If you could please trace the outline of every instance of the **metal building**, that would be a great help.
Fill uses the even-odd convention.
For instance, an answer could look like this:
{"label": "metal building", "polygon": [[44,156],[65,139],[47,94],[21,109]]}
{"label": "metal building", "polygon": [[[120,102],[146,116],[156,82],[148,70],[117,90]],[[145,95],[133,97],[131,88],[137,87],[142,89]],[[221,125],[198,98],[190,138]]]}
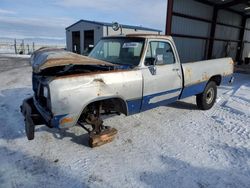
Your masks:
{"label": "metal building", "polygon": [[168,0],[166,30],[166,34],[174,37],[182,61],[186,62],[230,56],[236,61],[240,63],[246,58],[250,56],[250,1],[246,0]]}
{"label": "metal building", "polygon": [[85,20],[81,20],[66,28],[66,38],[67,50],[70,51],[80,54],[87,54],[101,38],[105,36],[117,35],[126,34],[139,33],[156,34],[160,34],[161,32],[160,30],[143,27],[139,26],[123,25],[116,23],[110,23],[91,21]]}

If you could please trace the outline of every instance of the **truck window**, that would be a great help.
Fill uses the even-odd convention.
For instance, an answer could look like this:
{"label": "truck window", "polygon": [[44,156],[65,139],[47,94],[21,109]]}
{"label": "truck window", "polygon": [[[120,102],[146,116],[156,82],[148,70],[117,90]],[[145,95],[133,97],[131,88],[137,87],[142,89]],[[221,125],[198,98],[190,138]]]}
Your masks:
{"label": "truck window", "polygon": [[[154,62],[156,58],[156,56],[160,56],[161,57],[163,61],[162,62],[163,65],[170,64],[174,64],[175,62],[175,58],[171,45],[167,42],[157,41],[153,41],[151,42],[150,42],[148,47],[145,61],[145,65],[152,65]],[[159,63],[158,65],[160,65]]]}
{"label": "truck window", "polygon": [[119,57],[120,51],[121,46],[119,42],[108,42],[104,44],[104,49],[103,47],[104,55],[105,58],[110,57]]}
{"label": "truck window", "polygon": [[105,61],[115,64],[133,66],[131,67],[137,66],[140,62],[145,39],[139,38],[129,38],[119,37],[115,38],[114,37],[110,38],[105,38],[99,41],[99,42],[91,52],[88,57],[90,57]]}

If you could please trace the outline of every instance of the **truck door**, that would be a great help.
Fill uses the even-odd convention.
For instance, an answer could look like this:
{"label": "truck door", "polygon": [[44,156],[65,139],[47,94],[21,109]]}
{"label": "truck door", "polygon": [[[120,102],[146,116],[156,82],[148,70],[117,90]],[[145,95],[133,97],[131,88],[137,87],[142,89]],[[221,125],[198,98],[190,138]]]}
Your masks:
{"label": "truck door", "polygon": [[144,64],[146,69],[142,69],[142,72],[144,79],[143,97],[142,104],[142,111],[150,109],[155,107],[164,105],[168,104],[177,100],[181,92],[182,88],[182,75],[181,66],[177,54],[176,50],[173,46],[170,41],[164,40],[154,40],[148,42],[147,48],[147,52],[145,58]]}

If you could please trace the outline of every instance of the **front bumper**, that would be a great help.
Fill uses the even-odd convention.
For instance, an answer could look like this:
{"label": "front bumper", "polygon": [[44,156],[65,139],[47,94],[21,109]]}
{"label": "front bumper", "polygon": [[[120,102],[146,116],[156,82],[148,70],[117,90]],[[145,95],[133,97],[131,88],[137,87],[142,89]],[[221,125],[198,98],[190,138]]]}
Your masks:
{"label": "front bumper", "polygon": [[41,115],[36,108],[34,104],[33,97],[25,99],[20,107],[21,109],[21,111],[24,117],[25,127],[26,137],[27,135],[28,140],[32,140],[34,139],[34,135],[35,127],[36,125],[47,124]]}
{"label": "front bumper", "polygon": [[24,116],[25,128],[26,135],[29,141],[34,139],[35,126],[38,125],[45,125],[50,128],[67,128],[71,127],[75,125],[76,117],[78,117],[71,114],[66,114],[53,116],[49,111],[47,111],[41,107],[37,101],[32,97],[25,99],[20,107],[21,108],[21,112]]}

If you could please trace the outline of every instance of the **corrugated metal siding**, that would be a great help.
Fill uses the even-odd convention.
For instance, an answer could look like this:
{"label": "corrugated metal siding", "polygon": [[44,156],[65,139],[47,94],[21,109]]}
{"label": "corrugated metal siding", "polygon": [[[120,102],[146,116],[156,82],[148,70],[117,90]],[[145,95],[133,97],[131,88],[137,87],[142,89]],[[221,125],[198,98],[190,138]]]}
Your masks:
{"label": "corrugated metal siding", "polygon": [[241,24],[241,16],[237,14],[224,10],[219,10],[218,15],[218,20],[216,21],[221,22],[227,24],[235,25],[236,26],[240,26]]}
{"label": "corrugated metal siding", "polygon": [[244,45],[243,56],[242,57],[244,61],[244,58],[249,57],[250,57],[250,43],[246,43]]}
{"label": "corrugated metal siding", "polygon": [[[243,61],[245,57],[250,57],[250,43],[245,43],[244,46],[243,53],[243,57],[242,55]],[[244,41],[250,40],[250,31],[246,30],[245,29]],[[247,19],[246,26],[246,28],[250,28],[250,19]]]}
{"label": "corrugated metal siding", "polygon": [[[240,33],[240,29],[236,28],[229,27],[220,25],[217,25],[215,38],[218,38],[232,40],[238,40],[239,38]],[[241,26],[241,19],[242,19],[240,15],[227,11],[223,10],[219,10],[218,14],[218,18],[217,22],[222,23],[238,26]]]}
{"label": "corrugated metal siding", "polygon": [[206,41],[204,40],[191,39],[187,38],[182,38],[174,37],[174,40],[178,50],[181,62],[183,63],[187,63],[187,62],[203,60],[204,58],[204,54],[206,46]]}
{"label": "corrugated metal siding", "polygon": [[174,0],[174,8],[173,6],[174,11],[181,13],[198,17],[207,19],[211,19],[212,17],[212,11],[213,11],[212,7],[192,0]]}
{"label": "corrugated metal siding", "polygon": [[[225,42],[217,41],[214,43],[213,56],[217,58],[228,56],[229,56],[235,59],[236,58],[238,43],[232,42]],[[216,29],[215,38],[230,40],[239,40],[240,30],[241,29],[236,28],[219,25],[217,25]],[[242,25],[241,24],[241,16],[237,14],[224,10],[220,10],[219,9],[217,22],[222,23],[238,26]]]}
{"label": "corrugated metal siding", "polygon": [[198,36],[208,37],[209,36],[211,24],[195,20],[187,19],[188,18],[183,18],[175,16],[173,16],[173,23],[174,23],[172,27],[172,31],[173,33],[189,35]]}
{"label": "corrugated metal siding", "polygon": [[246,22],[246,28],[250,28],[250,19],[248,18]]}
{"label": "corrugated metal siding", "polygon": [[215,38],[217,38],[229,40],[239,40],[240,30],[241,29],[235,28],[231,28],[226,26],[218,25],[217,25],[216,29]]}
{"label": "corrugated metal siding", "polygon": [[96,24],[80,22],[80,23],[77,24],[71,27],[69,32],[66,33],[68,33],[67,38],[67,49],[71,51],[72,51],[72,38],[71,36],[73,31],[80,31],[80,46],[81,52],[83,55],[84,48],[83,50],[84,38],[84,31],[89,30],[94,30],[94,43],[96,44],[103,36],[103,26],[97,25]]}
{"label": "corrugated metal siding", "polygon": [[[176,45],[179,52],[180,58],[183,63],[186,63],[192,61],[198,61],[204,59],[204,54],[206,46],[206,41],[204,40],[197,39],[181,38],[175,37]],[[205,22],[174,16],[173,15],[172,22],[172,33],[196,36],[209,37],[211,24]],[[174,6],[173,11],[176,12],[197,17],[201,18],[210,19],[212,18],[212,7],[192,0],[174,0]]]}
{"label": "corrugated metal siding", "polygon": [[[210,33],[211,24],[209,23],[173,16],[172,21],[172,33],[196,36],[209,37]],[[197,39],[193,39],[179,38],[175,37],[175,38],[180,55],[180,59],[184,62],[199,60],[202,60],[204,57],[204,50],[207,49],[207,45],[206,40]],[[213,7],[197,2],[193,0],[174,0],[174,7],[173,11],[184,14],[212,20],[213,12]],[[230,40],[239,40],[240,29],[218,25],[216,27],[215,38]],[[241,25],[241,16],[237,14],[224,10],[219,10],[218,14],[218,18],[217,22],[239,26]],[[224,57],[226,53],[225,48],[228,42],[214,41],[213,57],[217,58]],[[237,50],[237,43],[231,41],[228,51],[228,55],[235,59]],[[250,29],[250,20],[248,23]],[[249,49],[247,47],[246,51]]]}
{"label": "corrugated metal siding", "polygon": [[231,57],[235,58],[236,56],[237,51],[238,43],[232,42],[228,43],[228,42],[219,41],[215,41],[214,43],[213,54],[213,58]]}

